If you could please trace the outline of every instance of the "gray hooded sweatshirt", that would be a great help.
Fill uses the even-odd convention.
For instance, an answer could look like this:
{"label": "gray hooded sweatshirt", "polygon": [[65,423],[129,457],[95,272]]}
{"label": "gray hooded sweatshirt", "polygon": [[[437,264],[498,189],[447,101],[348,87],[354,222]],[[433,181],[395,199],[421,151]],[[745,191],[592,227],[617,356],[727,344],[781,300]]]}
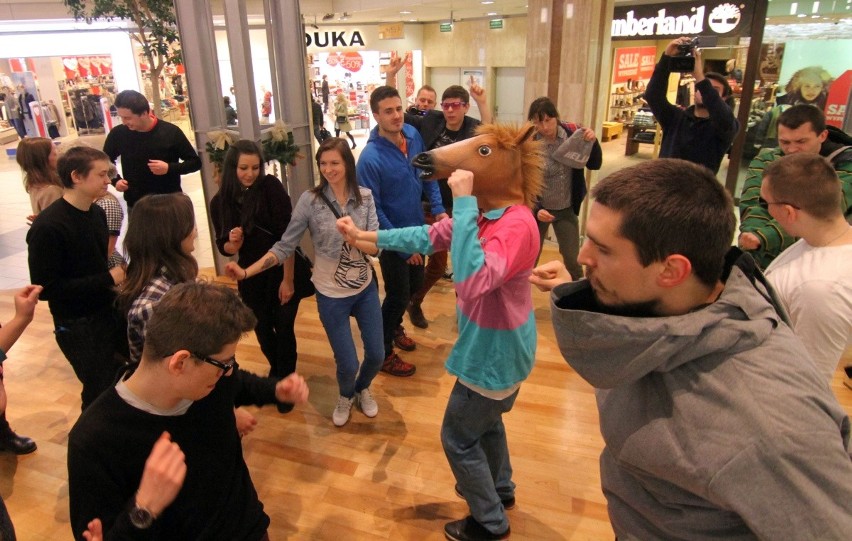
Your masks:
{"label": "gray hooded sweatshirt", "polygon": [[729,270],[722,295],[714,302],[684,315],[669,317],[627,317],[602,314],[586,280],[555,287],[552,297],[553,322],[561,352],[571,367],[595,387],[602,434],[606,445],[600,459],[602,484],[612,524],[619,541],[662,539],[697,541],[715,539],[839,540],[852,538],[852,462],[850,458],[850,422],[800,343],[769,302],[767,289],[751,282],[740,261]]}

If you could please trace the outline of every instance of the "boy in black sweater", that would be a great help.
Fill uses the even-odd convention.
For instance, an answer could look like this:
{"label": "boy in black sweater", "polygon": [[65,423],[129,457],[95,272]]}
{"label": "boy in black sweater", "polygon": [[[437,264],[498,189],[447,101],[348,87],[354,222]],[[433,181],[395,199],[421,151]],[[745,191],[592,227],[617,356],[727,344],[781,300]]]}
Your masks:
{"label": "boy in black sweater", "polygon": [[264,513],[243,458],[233,405],[306,402],[309,391],[303,378],[295,373],[280,381],[240,371],[234,356],[240,336],[254,328],[255,318],[233,290],[212,284],[191,282],[176,285],[166,293],[154,309],[147,328],[141,363],[132,375],[103,394],[80,418],[69,435],[68,454],[70,516],[74,537],[79,539],[96,516],[102,520],[106,539],[236,539],[252,541],[268,540],[269,517]]}
{"label": "boy in black sweater", "polygon": [[83,410],[102,392],[113,383],[127,356],[126,325],[113,306],[114,286],[124,280],[125,272],[121,265],[108,269],[108,230],[105,212],[92,202],[105,194],[110,181],[109,172],[111,164],[105,153],[89,147],[73,147],[60,157],[57,164],[59,175],[64,185],[64,195],[39,214],[27,235],[29,268],[32,283],[44,286],[41,298],[46,300],[54,320],[56,341],[83,385],[82,404]]}

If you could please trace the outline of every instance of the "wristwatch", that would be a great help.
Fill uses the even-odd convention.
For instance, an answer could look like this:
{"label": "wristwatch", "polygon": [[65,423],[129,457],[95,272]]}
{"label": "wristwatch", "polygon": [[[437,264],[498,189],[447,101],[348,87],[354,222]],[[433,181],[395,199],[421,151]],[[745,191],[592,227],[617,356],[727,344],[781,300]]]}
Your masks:
{"label": "wristwatch", "polygon": [[148,529],[153,524],[154,518],[153,514],[146,508],[135,505],[129,512],[129,518],[132,525],[138,529]]}

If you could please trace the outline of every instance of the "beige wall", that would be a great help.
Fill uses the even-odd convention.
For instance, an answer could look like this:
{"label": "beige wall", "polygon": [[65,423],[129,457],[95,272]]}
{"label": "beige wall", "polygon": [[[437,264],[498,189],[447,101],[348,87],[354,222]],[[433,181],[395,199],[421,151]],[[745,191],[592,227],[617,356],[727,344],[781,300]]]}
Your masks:
{"label": "beige wall", "polygon": [[501,67],[526,67],[526,41],[527,17],[512,17],[504,19],[504,28],[495,30],[489,29],[489,21],[485,19],[472,21],[455,22],[453,32],[441,32],[438,23],[423,24],[423,58],[425,67],[463,67],[480,66],[488,68]]}

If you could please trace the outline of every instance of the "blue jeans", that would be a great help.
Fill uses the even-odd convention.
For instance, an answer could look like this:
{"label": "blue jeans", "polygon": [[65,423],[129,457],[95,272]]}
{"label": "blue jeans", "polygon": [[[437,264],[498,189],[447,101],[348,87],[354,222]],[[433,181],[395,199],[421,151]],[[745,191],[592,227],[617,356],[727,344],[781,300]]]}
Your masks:
{"label": "blue jeans", "polygon": [[[384,359],[384,351],[382,325],[382,316],[376,281],[374,280],[363,291],[350,297],[338,298],[327,297],[316,291],[316,298],[319,317],[325,329],[334,354],[337,367],[337,378],[340,395],[349,398],[368,387],[380,369]],[[359,362],[349,322],[349,316],[354,316],[359,327],[364,348],[364,361],[359,370]]]}
{"label": "blue jeans", "polygon": [[494,400],[485,397],[465,386],[457,380],[450,395],[441,430],[442,445],[456,480],[469,506],[473,518],[493,534],[504,533],[509,525],[501,500],[514,497],[515,484],[511,480],[512,472],[502,415],[511,410],[519,391],[502,400]]}

